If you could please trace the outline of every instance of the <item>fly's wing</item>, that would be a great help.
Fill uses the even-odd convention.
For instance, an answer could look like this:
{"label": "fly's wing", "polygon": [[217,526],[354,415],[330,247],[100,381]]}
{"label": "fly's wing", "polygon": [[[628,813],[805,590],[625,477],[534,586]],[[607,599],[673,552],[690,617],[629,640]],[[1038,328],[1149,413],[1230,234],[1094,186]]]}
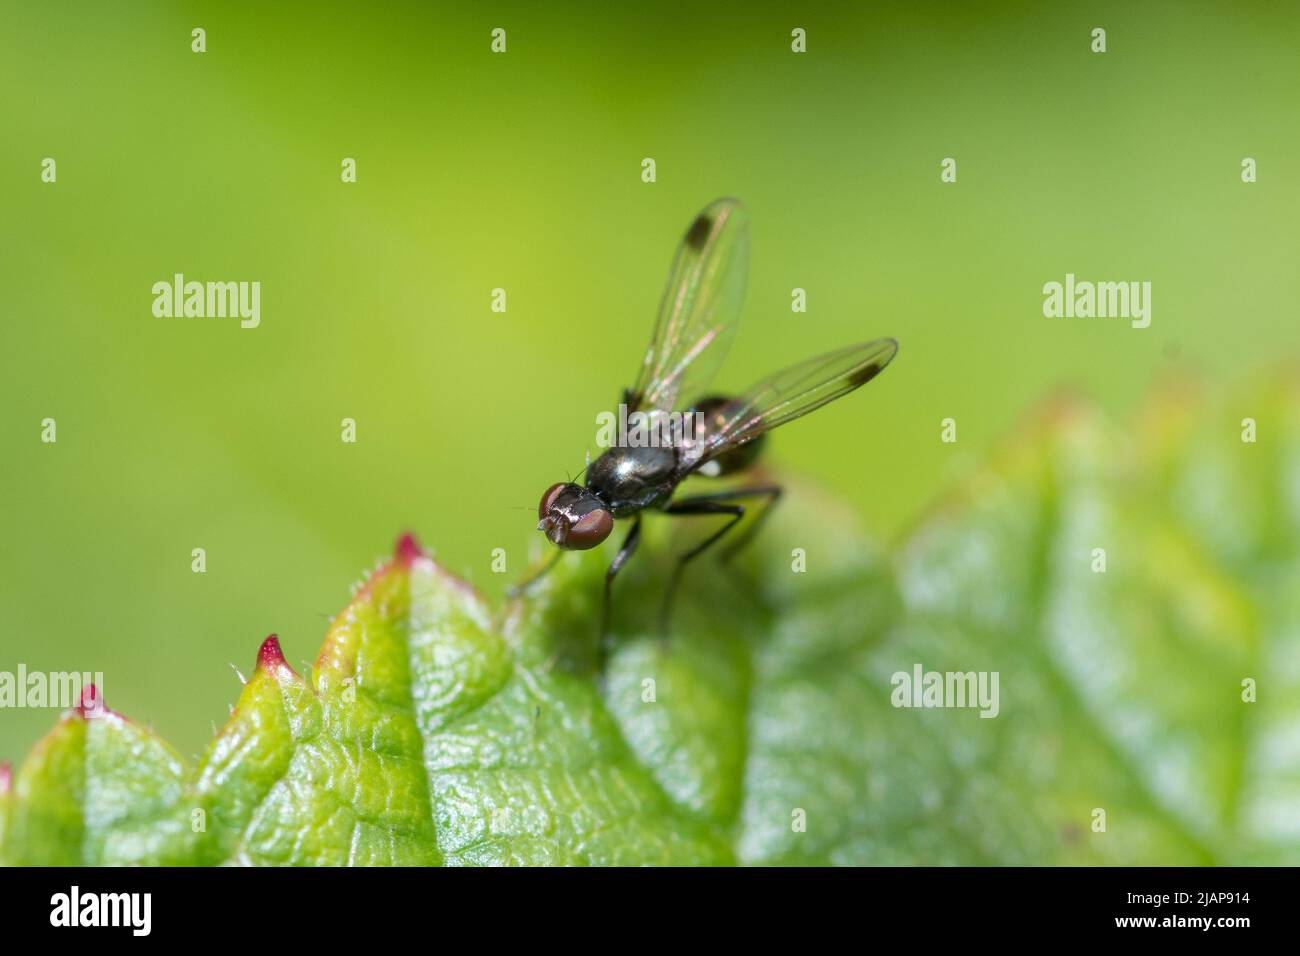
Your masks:
{"label": "fly's wing", "polygon": [[830,352],[789,367],[764,379],[720,410],[715,424],[704,437],[684,450],[682,473],[689,473],[718,455],[753,440],[770,430],[804,415],[856,389],[878,375],[897,353],[898,344],[893,338],[884,338]]}
{"label": "fly's wing", "polygon": [[707,206],[693,221],[676,252],[649,347],[634,386],[624,394],[628,410],[673,411],[680,395],[700,392],[719,367],[734,337],[745,290],[749,243],[748,216],[742,204],[736,199],[720,199]]}

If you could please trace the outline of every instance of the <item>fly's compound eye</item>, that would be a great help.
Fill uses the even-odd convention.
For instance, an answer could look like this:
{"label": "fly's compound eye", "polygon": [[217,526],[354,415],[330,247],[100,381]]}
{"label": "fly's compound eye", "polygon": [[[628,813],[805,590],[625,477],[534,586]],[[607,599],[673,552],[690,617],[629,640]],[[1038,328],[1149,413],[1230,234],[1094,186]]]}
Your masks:
{"label": "fly's compound eye", "polygon": [[565,487],[565,483],[556,483],[549,487],[543,495],[539,505],[539,519],[543,520],[547,517],[551,510],[557,497]]}
{"label": "fly's compound eye", "polygon": [[586,550],[597,546],[607,538],[613,529],[614,519],[610,512],[601,507],[591,511],[572,524],[564,547],[574,550]]}

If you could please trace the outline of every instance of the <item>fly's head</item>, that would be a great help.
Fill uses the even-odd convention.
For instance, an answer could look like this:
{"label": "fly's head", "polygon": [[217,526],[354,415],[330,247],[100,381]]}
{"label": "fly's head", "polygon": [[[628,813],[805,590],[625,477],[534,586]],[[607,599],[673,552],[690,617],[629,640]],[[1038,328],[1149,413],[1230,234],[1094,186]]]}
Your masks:
{"label": "fly's head", "polygon": [[543,531],[553,544],[566,550],[586,550],[597,546],[607,538],[613,529],[613,516],[602,500],[590,491],[574,483],[556,483],[546,490],[539,504],[539,530]]}

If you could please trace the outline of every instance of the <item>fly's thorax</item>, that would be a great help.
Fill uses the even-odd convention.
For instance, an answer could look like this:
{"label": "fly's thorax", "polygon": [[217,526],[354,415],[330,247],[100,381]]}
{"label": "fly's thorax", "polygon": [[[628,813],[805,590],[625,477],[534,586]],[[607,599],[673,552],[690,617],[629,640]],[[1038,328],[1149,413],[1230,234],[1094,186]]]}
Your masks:
{"label": "fly's thorax", "polygon": [[619,447],[611,448],[591,463],[587,471],[587,488],[605,502],[615,515],[622,515],[657,504],[671,494],[674,485],[678,462],[678,454],[676,448],[661,447]]}

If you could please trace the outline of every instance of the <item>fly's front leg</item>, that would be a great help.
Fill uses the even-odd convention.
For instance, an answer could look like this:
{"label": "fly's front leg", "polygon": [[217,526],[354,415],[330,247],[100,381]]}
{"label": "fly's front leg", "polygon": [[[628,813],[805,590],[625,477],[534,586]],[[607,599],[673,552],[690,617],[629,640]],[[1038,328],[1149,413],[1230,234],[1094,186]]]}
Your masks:
{"label": "fly's front leg", "polygon": [[520,596],[525,593],[556,566],[564,554],[564,550],[556,549],[550,560],[546,561],[541,568],[517,584],[509,588],[507,594],[512,599]]}
{"label": "fly's front leg", "polygon": [[641,517],[638,513],[633,520],[633,524],[613,561],[607,570],[605,578],[604,595],[598,647],[598,672],[603,678],[609,650],[608,645],[612,612],[612,586],[615,577],[635,551],[639,542],[641,526]]}

